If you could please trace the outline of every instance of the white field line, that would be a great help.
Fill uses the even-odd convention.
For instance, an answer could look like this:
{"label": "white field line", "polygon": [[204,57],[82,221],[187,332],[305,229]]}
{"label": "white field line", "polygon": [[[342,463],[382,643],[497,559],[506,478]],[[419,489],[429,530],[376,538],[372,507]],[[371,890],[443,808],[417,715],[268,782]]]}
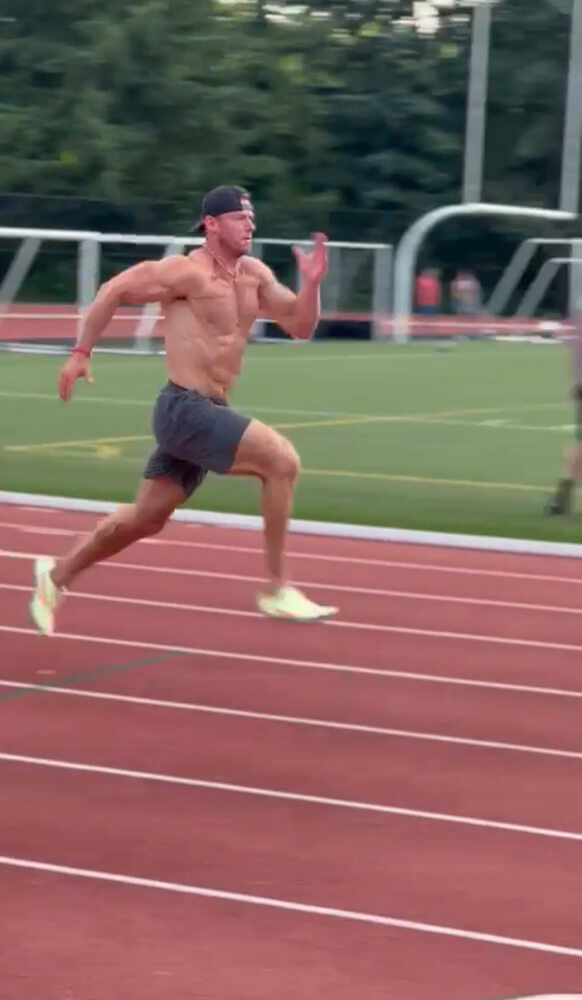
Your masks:
{"label": "white field line", "polygon": [[[582,751],[578,751],[474,739],[466,737],[411,731],[392,728],[334,721],[310,717],[291,716],[216,706],[116,694],[101,691],[83,690],[76,687],[62,687],[51,685],[22,684],[14,681],[0,681],[0,686],[19,690],[23,694],[29,691],[106,701],[241,719],[303,727],[317,728],[343,732],[463,746],[548,757],[577,760],[582,760]],[[180,647],[164,647],[170,652],[181,652]],[[153,644],[138,644],[155,650],[161,648]],[[0,626],[0,631],[9,631],[5,626]],[[10,629],[21,633],[28,630]],[[192,652],[185,647],[184,652]]]}
{"label": "white field line", "polygon": [[[430,638],[512,646],[582,653],[582,645],[475,633],[450,631],[350,621],[327,620],[319,624],[328,629],[341,629],[377,633],[395,634]],[[76,601],[83,600],[94,602],[181,611],[264,621],[265,617],[261,612],[215,606],[151,600],[120,595],[79,592],[68,595],[68,599]],[[22,585],[0,584],[0,589],[30,593],[30,587]],[[294,624],[289,622],[279,622],[282,627]]]}
{"label": "white field line", "polygon": [[[582,574],[579,578],[550,574],[528,573],[516,571],[493,570],[482,568],[455,566],[409,561],[333,555],[332,554],[294,551],[290,549],[287,554],[289,559],[301,559],[316,562],[377,567],[389,569],[393,568],[418,571],[517,580],[571,584],[576,586],[582,584]],[[174,547],[241,553],[262,556],[262,547],[237,545],[234,539],[232,545],[217,543],[161,538],[163,539],[145,539],[135,543],[159,548]],[[16,522],[0,521],[0,527],[32,534],[49,535],[78,538],[84,529],[69,529],[27,525],[23,525]],[[0,548],[0,556],[9,556],[11,552]],[[168,568],[168,571],[187,573],[189,570],[176,570]],[[108,565],[120,565],[112,563]]]}
{"label": "white field line", "polygon": [[441,813],[376,803],[333,798],[311,794],[306,794],[275,789],[141,771],[24,755],[0,753],[0,760],[5,762],[30,765],[63,770],[173,785],[188,788],[196,788],[276,800],[289,801],[304,804],[440,822],[569,841],[582,841],[582,833],[485,819],[471,816]]}
{"label": "white field line", "polygon": [[259,896],[226,890],[158,880],[96,870],[80,868],[9,856],[0,855],[0,864],[11,867],[79,878],[101,882],[106,882],[244,904],[265,907],[308,915],[351,921],[492,944],[526,950],[582,958],[582,949],[563,946],[558,944],[508,937],[465,929],[408,920],[396,917],[348,910],[269,897]]}

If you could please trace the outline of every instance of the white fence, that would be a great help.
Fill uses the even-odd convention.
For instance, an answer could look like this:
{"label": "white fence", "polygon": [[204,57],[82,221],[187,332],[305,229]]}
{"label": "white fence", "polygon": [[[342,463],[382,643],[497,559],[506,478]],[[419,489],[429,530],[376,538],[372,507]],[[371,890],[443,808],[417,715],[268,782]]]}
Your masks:
{"label": "white fence", "polygon": [[[63,325],[63,339],[69,339],[77,333],[83,320],[84,311],[92,300],[103,278],[105,253],[111,248],[120,260],[119,269],[146,255],[162,256],[183,253],[203,242],[202,237],[184,237],[173,235],[145,235],[0,227],[0,256],[8,251],[11,255],[0,284],[0,338],[17,348],[19,342],[41,340],[48,329],[56,334],[58,322]],[[392,247],[388,244],[330,241],[327,275],[322,285],[322,315],[340,322],[369,322],[373,337],[381,336],[391,309]],[[26,285],[43,246],[55,243],[67,243],[75,247],[76,271],[75,291],[70,301],[56,307],[30,300]],[[122,310],[116,318],[117,338],[131,341],[135,350],[148,352],[152,346],[152,334],[160,316],[158,306],[146,305],[138,310]],[[294,245],[308,246],[308,241],[268,238],[254,240],[252,252],[277,269],[283,267],[290,273],[290,284],[299,282],[290,248]],[[269,320],[264,320],[252,331],[255,337],[264,336]]]}
{"label": "white fence", "polygon": [[[77,336],[86,310],[112,262],[107,256],[112,254],[119,269],[143,257],[182,253],[204,242],[199,236],[117,234],[86,231],[0,227],[0,255],[10,255],[0,285],[0,344],[13,350],[59,350]],[[330,241],[328,272],[322,286],[322,323],[344,324],[346,333],[364,323],[372,338],[406,342],[417,327],[448,336],[465,332],[471,320],[436,317],[431,320],[414,320],[414,284],[421,245],[434,226],[451,218],[466,216],[493,216],[571,222],[576,216],[564,211],[516,206],[463,203],[440,208],[418,219],[401,240],[394,253],[391,244]],[[486,332],[519,331],[534,314],[561,263],[574,264],[582,260],[582,239],[539,237],[522,241],[491,294],[485,312],[488,323]],[[74,289],[68,301],[55,304],[32,300],[25,288],[44,247],[65,243],[74,247]],[[156,326],[161,316],[157,305],[145,305],[141,308],[120,310],[101,346],[104,350],[122,349],[148,353],[156,349]],[[514,314],[502,324],[499,317],[531,261],[537,247],[559,243],[570,247],[569,258],[555,257],[545,263]],[[298,280],[290,248],[293,243],[306,246],[308,241],[268,238],[255,239],[252,254],[263,257],[277,272],[281,267],[291,276],[290,283]],[[571,266],[569,314],[573,312],[582,280],[580,268]],[[253,338],[264,339],[269,327],[268,319],[255,324]]]}

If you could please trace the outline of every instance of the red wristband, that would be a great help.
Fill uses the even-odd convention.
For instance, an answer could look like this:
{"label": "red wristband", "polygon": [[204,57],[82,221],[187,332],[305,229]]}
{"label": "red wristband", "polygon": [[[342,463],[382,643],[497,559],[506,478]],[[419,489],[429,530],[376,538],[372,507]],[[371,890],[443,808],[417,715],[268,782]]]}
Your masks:
{"label": "red wristband", "polygon": [[72,351],[71,354],[78,353],[85,355],[88,359],[90,357],[91,353],[91,352],[79,346],[75,346]]}

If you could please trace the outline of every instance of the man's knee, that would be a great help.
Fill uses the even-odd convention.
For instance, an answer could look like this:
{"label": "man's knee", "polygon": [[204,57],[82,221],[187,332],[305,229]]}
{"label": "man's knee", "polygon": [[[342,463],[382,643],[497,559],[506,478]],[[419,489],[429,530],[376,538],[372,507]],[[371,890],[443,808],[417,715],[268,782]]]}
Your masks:
{"label": "man's knee", "polygon": [[274,456],[273,461],[272,474],[280,478],[288,479],[294,482],[297,478],[299,474],[301,465],[299,456],[293,445],[286,438],[282,438]]}
{"label": "man's knee", "polygon": [[273,478],[287,479],[293,481],[297,478],[300,470],[300,459],[294,447],[289,440],[273,429],[262,424],[258,421],[253,421],[240,443],[232,470],[235,473],[258,475],[263,480]]}
{"label": "man's knee", "polygon": [[163,530],[171,516],[174,508],[162,507],[152,507],[144,506],[143,508],[137,505],[134,522],[142,537],[151,537],[158,534]]}
{"label": "man's knee", "polygon": [[160,533],[167,523],[173,511],[148,506],[137,503],[123,508],[119,508],[112,527],[127,531],[137,538],[150,537]]}
{"label": "man's knee", "polygon": [[142,517],[138,523],[141,533],[141,537],[151,537],[160,533],[166,525],[169,518],[168,514],[159,514],[152,513],[152,514]]}
{"label": "man's knee", "polygon": [[138,537],[150,537],[160,533],[165,526],[175,510],[184,499],[184,492],[181,486],[168,477],[160,477],[156,479],[144,479],[139,485],[134,502],[129,509],[132,526]]}

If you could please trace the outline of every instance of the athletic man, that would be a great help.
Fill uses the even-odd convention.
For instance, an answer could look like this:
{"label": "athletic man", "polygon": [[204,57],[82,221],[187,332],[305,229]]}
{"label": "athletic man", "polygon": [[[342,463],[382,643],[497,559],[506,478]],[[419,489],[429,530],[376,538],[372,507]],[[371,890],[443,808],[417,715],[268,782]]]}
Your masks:
{"label": "athletic man", "polygon": [[165,315],[165,346],[168,381],[159,394],[153,411],[153,427],[157,445],[146,464],[133,505],[119,508],[61,559],[39,558],[35,564],[35,586],[30,605],[32,618],[41,632],[52,635],[59,598],[83,570],[116,554],[138,540],[160,532],[176,508],[187,500],[209,472],[255,476],[261,480],[267,586],[256,596],[258,609],[266,615],[300,621],[327,618],[338,609],[316,604],[286,582],[283,563],[285,537],[300,458],[289,441],[268,426],[230,410],[227,399],[239,373],[247,337],[256,317],[269,317],[293,338],[309,338],[318,322],[320,305],[319,289],[326,270],[326,237],[316,233],[312,253],[293,248],[302,282],[298,294],[280,284],[265,263],[249,255],[256,222],[249,193],[238,187],[220,186],[204,196],[198,230],[205,234],[205,243],[188,254],[135,264],[102,285],[88,311],[77,344],[59,373],[59,397],[69,401],[76,378],[91,379],[89,364],[91,351],[119,306],[159,301]]}

